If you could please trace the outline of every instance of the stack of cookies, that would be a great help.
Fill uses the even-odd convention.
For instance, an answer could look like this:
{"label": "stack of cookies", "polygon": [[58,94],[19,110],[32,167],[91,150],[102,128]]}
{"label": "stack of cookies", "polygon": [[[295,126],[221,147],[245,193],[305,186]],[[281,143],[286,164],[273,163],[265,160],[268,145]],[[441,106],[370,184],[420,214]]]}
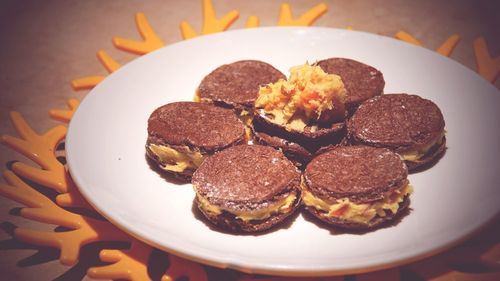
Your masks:
{"label": "stack of cookies", "polygon": [[195,201],[198,208],[208,221],[221,228],[233,232],[262,232],[278,225],[302,207],[328,226],[351,230],[371,230],[391,221],[409,207],[412,188],[407,178],[408,173],[428,169],[444,154],[446,143],[443,115],[436,104],[419,96],[402,93],[394,94],[383,94],[385,82],[382,73],[369,65],[346,58],[329,58],[315,63],[291,67],[288,78],[270,64],[255,60],[239,61],[218,67],[203,79],[197,89],[194,102],[176,102],[161,106],[152,113],[149,119],[146,153],[165,173],[191,182],[196,194]]}

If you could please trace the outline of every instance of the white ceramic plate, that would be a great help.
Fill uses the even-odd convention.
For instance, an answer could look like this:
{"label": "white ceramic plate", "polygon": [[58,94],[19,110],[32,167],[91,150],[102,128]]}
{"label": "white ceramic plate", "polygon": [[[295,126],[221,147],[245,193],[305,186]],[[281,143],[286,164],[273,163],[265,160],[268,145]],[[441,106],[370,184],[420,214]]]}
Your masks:
{"label": "white ceramic plate", "polygon": [[[462,65],[431,51],[389,38],[366,33],[325,28],[259,28],[226,32],[176,43],[135,60],[111,75],[94,89],[83,101],[70,124],[66,147],[70,171],[81,192],[95,208],[116,225],[132,235],[159,248],[202,263],[250,272],[289,275],[315,275],[344,274],[373,270],[405,263],[431,255],[461,241],[493,218],[500,211],[500,156],[497,149],[500,142],[500,92],[485,80]],[[201,79],[218,66],[243,59],[256,59],[268,62],[287,74],[291,66],[330,57],[348,57],[371,65],[383,71],[386,82],[385,93],[404,92],[418,94],[437,103],[445,116],[448,145],[446,155],[431,169],[408,177],[416,189],[411,198],[411,213],[397,225],[360,235],[333,232],[299,215],[290,226],[262,235],[232,235],[213,230],[192,212],[194,193],[190,184],[179,185],[167,181],[149,167],[145,157],[147,118],[154,109],[169,102],[191,100]]]}

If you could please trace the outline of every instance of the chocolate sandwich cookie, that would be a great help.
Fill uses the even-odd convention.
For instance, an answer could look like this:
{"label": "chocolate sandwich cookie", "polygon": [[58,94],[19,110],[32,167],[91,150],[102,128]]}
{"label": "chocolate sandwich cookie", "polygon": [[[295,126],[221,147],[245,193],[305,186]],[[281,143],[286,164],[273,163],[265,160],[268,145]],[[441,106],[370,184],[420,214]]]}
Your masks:
{"label": "chocolate sandwich cookie", "polygon": [[202,162],[205,157],[225,148],[244,142],[245,138],[245,127],[232,110],[218,107],[210,104],[191,102],[174,102],[157,108],[150,116],[148,122],[148,137],[146,145],[146,151],[148,156],[157,163],[160,168],[182,178],[189,179],[195,170]]}
{"label": "chocolate sandwich cookie", "polygon": [[239,113],[243,110],[251,113],[260,86],[275,82],[286,77],[281,72],[268,63],[256,60],[243,60],[221,66],[215,69],[202,80],[198,88],[197,94],[201,102],[210,102],[220,106],[236,109]]}
{"label": "chocolate sandwich cookie", "polygon": [[288,80],[280,80],[260,88],[255,104],[254,118],[252,123],[255,139],[260,143],[273,146],[282,150],[287,156],[294,155],[292,159],[305,163],[322,147],[336,144],[344,137],[344,132],[346,112],[345,107],[346,90],[340,76],[326,73],[318,66],[306,64],[292,67],[290,71],[290,76]]}
{"label": "chocolate sandwich cookie", "polygon": [[329,128],[321,128],[317,131],[311,133],[311,127],[306,127],[305,131],[301,133],[290,132],[282,128],[278,127],[267,121],[261,117],[255,117],[252,123],[252,130],[254,138],[254,142],[264,145],[271,146],[280,150],[298,167],[303,167],[317,154],[327,148],[340,144],[345,136],[345,132],[344,123],[335,123]]}
{"label": "chocolate sandwich cookie", "polygon": [[383,74],[375,68],[365,64],[351,59],[343,58],[330,58],[317,62],[317,65],[321,67],[327,73],[339,75],[342,79],[347,91],[346,109],[351,113],[364,101],[375,96],[382,94],[385,84]]}
{"label": "chocolate sandwich cookie", "polygon": [[256,232],[265,230],[277,225],[296,210],[300,204],[300,174],[293,164],[280,152],[270,147],[258,145],[239,145],[224,150],[206,159],[194,174],[192,180],[193,187],[196,193],[196,203],[199,209],[210,222],[226,230],[237,232]]}
{"label": "chocolate sandwich cookie", "polygon": [[366,101],[359,107],[347,124],[349,142],[355,144],[364,144],[379,147],[385,147],[397,152],[406,163],[410,171],[420,169],[437,160],[445,149],[446,143],[444,127],[445,123],[442,113],[438,106],[433,102],[415,95],[403,94],[386,94]]}
{"label": "chocolate sandwich cookie", "polygon": [[407,167],[397,154],[385,148],[377,148],[366,146],[340,146],[326,152],[314,158],[307,166],[303,175],[303,180],[301,185],[303,202],[309,212],[321,220],[333,226],[355,230],[363,230],[375,228],[381,224],[392,219],[409,206],[409,194],[413,191],[407,178]]}

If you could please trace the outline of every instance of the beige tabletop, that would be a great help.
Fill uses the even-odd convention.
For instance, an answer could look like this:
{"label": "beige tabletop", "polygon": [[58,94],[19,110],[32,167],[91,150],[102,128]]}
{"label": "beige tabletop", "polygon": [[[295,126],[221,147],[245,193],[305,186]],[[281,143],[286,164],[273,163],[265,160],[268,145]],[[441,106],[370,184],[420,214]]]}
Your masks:
{"label": "beige tabletop", "polygon": [[[183,40],[179,26],[182,21],[187,21],[198,33],[202,27],[202,0],[122,1],[35,1],[2,0],[0,4],[0,135],[17,135],[9,119],[9,111],[19,111],[37,132],[44,132],[59,123],[49,118],[48,111],[53,108],[66,108],[66,100],[73,98],[80,100],[84,98],[88,90],[75,91],[69,83],[74,79],[86,76],[109,74],[96,57],[96,51],[103,49],[122,66],[138,56],[114,48],[111,39],[115,36],[140,40],[133,17],[138,12],[143,12],[158,35],[166,45]],[[348,28],[394,37],[399,31],[404,31],[420,41],[426,48],[436,49],[453,34],[458,34],[460,40],[449,57],[477,72],[476,54],[473,46],[476,39],[483,37],[491,57],[500,57],[500,2],[495,0],[413,1],[409,0],[343,1],[324,1],[288,0],[294,16],[298,17],[317,4],[325,3],[329,10],[312,25],[340,28]],[[0,231],[0,280],[72,280],[91,279],[84,275],[88,267],[97,264],[98,247],[88,247],[83,251],[80,262],[74,267],[63,266],[58,262],[59,251],[51,248],[38,247],[12,240],[11,231],[15,225],[43,229],[55,228],[18,217],[20,205],[0,196],[0,221],[4,231]],[[218,18],[234,9],[239,11],[239,17],[228,29],[244,28],[249,16],[258,16],[261,26],[277,26],[282,1],[260,0],[251,1],[237,0],[212,0]],[[0,149],[0,162],[5,164],[4,171],[15,161],[30,162],[26,158],[2,145]],[[212,270],[212,279],[233,280],[241,275],[237,273]],[[497,223],[483,234],[495,243],[494,236],[500,237]],[[491,79],[496,88],[500,88],[500,79]]]}

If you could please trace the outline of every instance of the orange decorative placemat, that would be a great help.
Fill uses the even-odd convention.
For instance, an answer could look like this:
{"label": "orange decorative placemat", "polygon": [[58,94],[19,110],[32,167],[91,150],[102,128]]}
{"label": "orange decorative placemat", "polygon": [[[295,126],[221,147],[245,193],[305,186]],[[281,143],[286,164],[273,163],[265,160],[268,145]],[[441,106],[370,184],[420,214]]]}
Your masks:
{"label": "orange decorative placemat", "polygon": [[[243,281],[258,280],[290,280],[290,278],[253,276],[237,272],[206,267],[157,250],[129,236],[101,217],[82,197],[75,186],[65,166],[63,142],[67,131],[66,126],[60,125],[40,134],[34,131],[19,112],[11,112],[11,121],[19,136],[1,136],[2,143],[32,160],[38,167],[21,162],[12,163],[10,170],[3,172],[6,183],[0,185],[0,195],[25,205],[20,211],[20,215],[26,219],[58,226],[57,231],[43,231],[26,228],[15,228],[12,234],[15,239],[42,247],[52,247],[60,250],[59,261],[66,266],[74,266],[78,263],[82,247],[98,242],[119,242],[109,247],[103,246],[95,258],[101,260],[103,265],[88,268],[87,275],[96,279],[161,280],[176,280],[184,276],[192,280],[239,280]],[[377,272],[345,277],[317,278],[291,278],[296,280],[409,280],[500,280],[500,231],[495,224],[474,238],[458,247],[428,259],[402,267]],[[115,36],[112,41],[117,49],[139,55],[146,54],[164,46],[164,42],[154,30],[143,13],[137,13],[135,19],[142,41],[138,41]],[[217,17],[211,0],[202,0],[203,22],[202,30],[198,32],[187,22],[180,22],[182,39],[188,39],[201,35],[225,31],[239,18],[239,11],[231,10],[221,17]],[[492,57],[484,37],[474,39],[473,48],[478,68],[478,73],[490,82],[495,82],[500,71],[500,57]],[[294,16],[290,4],[281,4],[277,26],[310,26],[329,9],[327,5],[321,2],[299,16]],[[52,119],[68,124],[79,103],[77,99],[68,99],[68,109],[53,109],[48,113]],[[71,85],[76,90],[93,88],[106,77],[99,75],[93,75],[72,80]],[[97,57],[108,72],[112,73],[122,66],[104,50],[98,50]],[[454,33],[435,50],[445,56],[449,56],[460,41],[460,36]],[[399,31],[394,37],[412,44],[423,46],[422,42],[407,32]],[[246,28],[257,28],[260,23],[258,16],[250,16],[246,21]],[[44,192],[45,188],[51,192]]]}

